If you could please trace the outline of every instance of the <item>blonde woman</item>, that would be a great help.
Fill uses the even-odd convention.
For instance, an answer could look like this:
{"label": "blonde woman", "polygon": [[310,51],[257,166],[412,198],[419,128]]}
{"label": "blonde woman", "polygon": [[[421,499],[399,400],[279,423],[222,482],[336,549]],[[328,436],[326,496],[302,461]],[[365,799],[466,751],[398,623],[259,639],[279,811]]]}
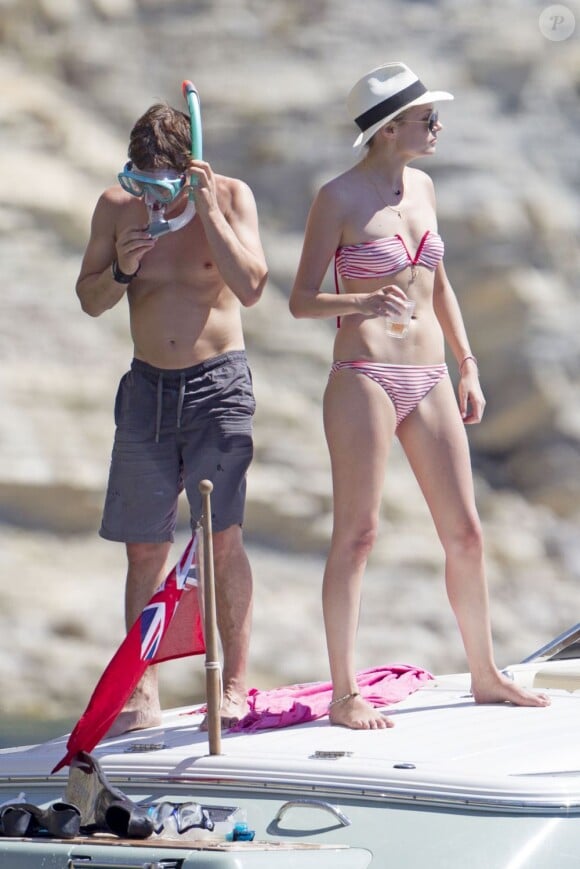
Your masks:
{"label": "blonde woman", "polygon": [[[323,607],[333,691],[329,712],[330,722],[356,729],[389,728],[393,723],[360,696],[355,678],[355,647],[363,573],[376,537],[387,462],[394,437],[398,437],[425,498],[445,553],[447,592],[459,626],[471,674],[474,701],[546,706],[550,701],[545,695],[526,691],[500,673],[494,663],[480,521],[476,509],[468,443],[464,426],[480,422],[485,402],[459,306],[443,265],[444,243],[438,233],[434,190],[430,177],[408,163],[433,154],[442,128],[435,104],[454,98],[448,92],[430,92],[406,65],[397,61],[372,70],[357,82],[348,96],[348,110],[361,131],[353,146],[362,158],[349,170],[325,184],[317,194],[309,214],[300,264],[289,305],[295,318],[337,317],[334,359],[324,399],[324,422],[332,469],[334,502],[333,534],[323,582]],[[460,377],[457,402],[445,362],[445,341],[456,360]],[[335,258],[336,292],[322,291],[321,286],[331,258]],[[415,305],[408,329],[395,323],[410,301]]]}

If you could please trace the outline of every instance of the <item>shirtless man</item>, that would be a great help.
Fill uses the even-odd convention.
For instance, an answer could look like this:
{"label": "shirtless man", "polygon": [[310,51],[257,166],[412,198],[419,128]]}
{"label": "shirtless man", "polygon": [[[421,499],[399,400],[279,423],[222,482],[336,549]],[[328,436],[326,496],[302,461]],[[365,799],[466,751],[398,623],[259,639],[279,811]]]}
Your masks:
{"label": "shirtless man", "polygon": [[[209,163],[191,158],[191,132],[189,116],[164,104],[153,105],[133,126],[128,153],[130,160],[120,178],[134,195],[117,185],[104,191],[97,203],[76,289],[83,311],[96,318],[124,299],[128,299],[133,350],[131,369],[122,377],[115,403],[116,430],[106,499],[100,535],[126,544],[128,564],[125,600],[126,625],[128,630],[165,577],[167,560],[174,536],[179,492],[186,489],[194,528],[202,514],[198,483],[205,478],[213,480],[212,517],[218,623],[224,658],[222,724],[227,727],[247,713],[246,676],[252,609],[252,576],[242,537],[246,472],[252,457],[252,420],[255,404],[245,351],[240,312],[260,300],[268,273],[260,238],[255,198],[246,183],[214,173]],[[161,717],[156,668],[150,666],[108,735],[159,725]],[[162,208],[164,220],[182,222],[192,210],[195,204],[194,218],[178,229],[156,237],[146,228]]]}

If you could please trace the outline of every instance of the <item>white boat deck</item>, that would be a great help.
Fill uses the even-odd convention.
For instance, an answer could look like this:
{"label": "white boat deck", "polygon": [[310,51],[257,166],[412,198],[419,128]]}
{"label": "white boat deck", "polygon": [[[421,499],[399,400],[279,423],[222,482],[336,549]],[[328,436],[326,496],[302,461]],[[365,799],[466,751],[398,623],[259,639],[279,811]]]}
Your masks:
{"label": "white boat deck", "polygon": [[[177,786],[194,783],[229,787],[321,793],[348,793],[354,796],[432,803],[455,804],[499,811],[580,811],[580,741],[577,736],[580,717],[580,685],[578,660],[518,665],[509,669],[520,683],[549,692],[553,704],[547,708],[523,708],[506,705],[477,706],[469,694],[469,677],[465,674],[441,677],[387,710],[396,727],[379,731],[355,731],[330,726],[327,717],[311,723],[273,730],[222,735],[222,754],[210,756],[207,735],[198,730],[202,717],[196,707],[165,712],[163,726],[103,741],[93,752],[112,781]],[[0,751],[0,787],[26,788],[26,783],[46,779],[65,752],[66,736],[44,744]],[[64,789],[67,768],[50,780]]]}

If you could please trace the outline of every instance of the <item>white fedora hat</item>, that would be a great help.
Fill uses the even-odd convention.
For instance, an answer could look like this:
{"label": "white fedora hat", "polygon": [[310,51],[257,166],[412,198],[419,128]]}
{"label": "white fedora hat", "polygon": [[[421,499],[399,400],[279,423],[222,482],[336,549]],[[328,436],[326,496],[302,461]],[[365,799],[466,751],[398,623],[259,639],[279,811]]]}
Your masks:
{"label": "white fedora hat", "polygon": [[406,109],[439,101],[454,99],[453,95],[444,91],[429,91],[408,66],[400,62],[392,62],[373,69],[365,75],[354,85],[347,98],[347,107],[351,116],[361,131],[352,148],[359,150],[383,126]]}

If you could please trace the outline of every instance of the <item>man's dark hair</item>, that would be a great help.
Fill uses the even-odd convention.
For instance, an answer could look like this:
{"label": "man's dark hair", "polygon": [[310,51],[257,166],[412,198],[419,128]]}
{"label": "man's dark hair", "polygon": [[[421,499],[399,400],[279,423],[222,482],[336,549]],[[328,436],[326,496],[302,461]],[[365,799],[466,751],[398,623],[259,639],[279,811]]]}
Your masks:
{"label": "man's dark hair", "polygon": [[180,172],[185,171],[191,155],[191,129],[189,116],[164,103],[159,103],[150,107],[135,124],[130,135],[128,154],[129,158],[139,169],[146,170],[172,168]]}

